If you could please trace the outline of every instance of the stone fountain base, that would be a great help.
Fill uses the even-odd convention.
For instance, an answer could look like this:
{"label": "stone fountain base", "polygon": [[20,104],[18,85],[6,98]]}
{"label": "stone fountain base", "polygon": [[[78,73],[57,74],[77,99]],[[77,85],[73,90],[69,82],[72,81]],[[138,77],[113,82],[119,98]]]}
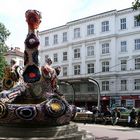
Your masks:
{"label": "stone fountain base", "polygon": [[78,126],[74,123],[70,123],[70,124],[62,126],[47,127],[43,126],[44,127],[36,126],[27,127],[25,126],[21,126],[19,127],[18,125],[12,126],[0,126],[0,140],[94,140],[94,136],[90,134],[89,134],[85,131],[78,131]]}

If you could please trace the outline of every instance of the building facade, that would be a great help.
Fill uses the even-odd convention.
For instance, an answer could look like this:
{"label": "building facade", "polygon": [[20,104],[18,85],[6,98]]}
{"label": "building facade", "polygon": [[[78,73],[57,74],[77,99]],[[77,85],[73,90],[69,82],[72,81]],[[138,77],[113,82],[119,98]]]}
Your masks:
{"label": "building facade", "polygon": [[[137,22],[135,18],[140,12],[140,11],[134,11],[130,8],[118,11],[114,10],[103,13],[80,19],[66,23],[65,25],[50,29],[39,32],[40,40],[40,64],[44,66],[45,61],[48,57],[52,58],[54,67],[58,66],[58,65],[62,67],[62,71],[59,77],[60,79],[79,78],[79,77],[86,78],[92,76],[100,84],[101,100],[102,104],[107,105],[114,106],[112,105],[121,106],[131,106],[140,107],[140,22]],[[93,94],[98,91],[94,87],[90,89],[87,84],[87,89],[83,93],[82,87],[79,87],[79,97],[85,97],[83,101],[92,102],[92,98],[85,98],[88,97],[89,93]]]}
{"label": "building facade", "polygon": [[24,66],[24,54],[22,51],[21,52],[19,47],[14,47],[16,48],[10,48],[12,49],[8,50],[8,52],[4,54],[6,60],[9,65],[11,63],[9,62],[13,59],[16,60],[17,64],[18,65],[22,67]]}

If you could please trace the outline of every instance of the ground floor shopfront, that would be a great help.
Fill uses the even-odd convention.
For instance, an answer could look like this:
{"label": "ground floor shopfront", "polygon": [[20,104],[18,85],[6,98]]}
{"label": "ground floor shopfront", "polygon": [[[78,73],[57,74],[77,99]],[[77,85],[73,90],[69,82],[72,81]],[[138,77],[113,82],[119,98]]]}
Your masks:
{"label": "ground floor shopfront", "polygon": [[120,96],[101,96],[101,104],[104,106],[114,107],[118,106],[129,107],[133,107],[133,106],[137,108],[139,108],[140,106],[140,95],[128,95],[122,96],[124,95]]}

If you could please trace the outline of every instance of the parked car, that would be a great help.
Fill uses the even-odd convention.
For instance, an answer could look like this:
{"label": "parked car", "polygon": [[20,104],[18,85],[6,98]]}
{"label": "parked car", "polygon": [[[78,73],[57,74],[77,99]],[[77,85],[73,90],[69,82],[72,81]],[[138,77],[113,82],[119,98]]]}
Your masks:
{"label": "parked car", "polygon": [[76,111],[77,109],[76,114],[74,120],[75,121],[91,121],[92,119],[92,112],[88,110],[87,110],[83,107],[76,107]]}
{"label": "parked car", "polygon": [[115,108],[111,108],[111,111],[115,109],[116,108],[122,113],[129,112],[130,112],[130,110],[124,107],[115,107]]}
{"label": "parked car", "polygon": [[[124,107],[117,107],[117,108],[120,112],[122,120],[123,119],[127,119],[129,115],[129,113],[132,111]],[[112,111],[116,108],[111,108],[111,112]]]}

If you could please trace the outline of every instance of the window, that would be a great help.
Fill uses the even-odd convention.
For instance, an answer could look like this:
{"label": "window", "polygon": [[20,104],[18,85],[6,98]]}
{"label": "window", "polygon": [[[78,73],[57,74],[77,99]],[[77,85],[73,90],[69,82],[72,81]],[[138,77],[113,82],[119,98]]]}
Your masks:
{"label": "window", "polygon": [[134,40],[135,42],[135,50],[140,50],[140,39],[136,39]]}
{"label": "window", "polygon": [[94,84],[89,83],[87,89],[88,87],[88,92],[93,92],[94,90]]}
{"label": "window", "polygon": [[140,58],[136,58],[135,61],[135,67],[136,71],[138,69],[140,69]]}
{"label": "window", "polygon": [[135,79],[134,83],[135,87],[135,90],[140,90],[140,79]]}
{"label": "window", "polygon": [[121,71],[126,71],[127,69],[127,60],[121,60]]}
{"label": "window", "polygon": [[125,41],[121,41],[121,52],[126,52],[127,50],[127,42]]}
{"label": "window", "polygon": [[108,72],[109,70],[109,62],[107,61],[103,62],[102,63],[102,72]]}
{"label": "window", "polygon": [[58,42],[58,35],[54,35],[54,44],[57,44]]}
{"label": "window", "polygon": [[102,91],[109,91],[109,81],[102,81]]}
{"label": "window", "polygon": [[74,37],[75,39],[80,37],[80,28],[75,28],[74,31]]}
{"label": "window", "polygon": [[63,67],[63,76],[67,76],[67,67]]}
{"label": "window", "polygon": [[109,31],[109,21],[106,21],[102,22],[102,32],[103,32]]}
{"label": "window", "polygon": [[94,73],[94,64],[92,62],[91,64],[87,64],[87,70],[88,74],[93,73]]}
{"label": "window", "polygon": [[127,80],[121,80],[121,90],[123,91],[127,90]]}
{"label": "window", "polygon": [[74,49],[74,58],[80,58],[80,49],[78,48],[76,49]]}
{"label": "window", "polygon": [[58,62],[58,56],[56,52],[53,56],[54,56],[54,62]]}
{"label": "window", "polygon": [[137,21],[136,16],[134,18],[134,27],[139,27],[140,25],[140,21]]}
{"label": "window", "polygon": [[67,61],[67,52],[63,52],[63,61]]}
{"label": "window", "polygon": [[106,43],[102,44],[102,54],[103,54],[109,53],[109,43]]}
{"label": "window", "polygon": [[49,46],[49,37],[45,37],[45,46]]}
{"label": "window", "polygon": [[63,42],[67,42],[67,32],[64,32],[63,35]]}
{"label": "window", "polygon": [[94,46],[88,46],[87,49],[87,56],[93,56],[94,54]]}
{"label": "window", "polygon": [[126,18],[122,18],[121,20],[120,18],[120,28],[121,30],[126,29]]}
{"label": "window", "polygon": [[80,65],[75,65],[74,68],[74,75],[80,75]]}
{"label": "window", "polygon": [[87,35],[90,35],[94,34],[94,26],[95,25],[91,24],[87,26]]}
{"label": "window", "polygon": [[47,63],[49,56],[50,55],[45,55],[45,63]]}

